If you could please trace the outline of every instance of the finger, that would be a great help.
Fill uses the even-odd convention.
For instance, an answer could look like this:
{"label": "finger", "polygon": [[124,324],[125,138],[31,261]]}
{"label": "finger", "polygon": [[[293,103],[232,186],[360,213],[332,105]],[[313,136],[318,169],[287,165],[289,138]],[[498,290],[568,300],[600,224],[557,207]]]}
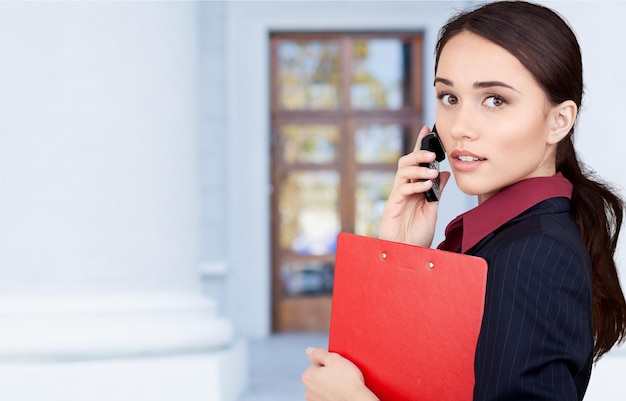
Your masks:
{"label": "finger", "polygon": [[311,383],[313,379],[312,378],[313,375],[315,375],[315,370],[320,368],[318,367],[320,366],[312,365],[305,370],[301,376],[301,380],[304,385],[308,387]]}
{"label": "finger", "polygon": [[319,348],[310,347],[306,349],[306,353],[307,357],[311,360],[312,363],[319,366],[323,366],[325,365],[325,361],[329,353],[326,350]]}
{"label": "finger", "polygon": [[419,194],[423,194],[427,191],[432,188],[433,184],[431,180],[418,180],[406,184],[403,188],[400,189],[400,194],[406,197],[409,197],[413,195]]}
{"label": "finger", "polygon": [[398,162],[398,169],[406,167],[411,167],[420,165],[422,163],[430,163],[434,161],[436,157],[436,153],[426,150],[421,150],[419,149],[412,152],[401,157]]}
{"label": "finger", "polygon": [[405,183],[410,183],[427,180],[431,180],[436,178],[439,174],[438,170],[423,166],[419,165],[412,165],[408,166],[405,166],[399,169],[397,173],[394,181],[394,185],[399,186]]}

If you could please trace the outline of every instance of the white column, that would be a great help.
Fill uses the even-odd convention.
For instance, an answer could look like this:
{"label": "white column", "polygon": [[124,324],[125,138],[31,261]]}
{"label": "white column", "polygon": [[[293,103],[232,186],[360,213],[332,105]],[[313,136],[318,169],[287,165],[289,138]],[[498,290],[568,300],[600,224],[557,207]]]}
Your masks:
{"label": "white column", "polygon": [[197,14],[194,2],[0,2],[0,228],[0,397],[3,401],[206,400],[234,401],[245,386],[246,364],[245,344],[235,341],[231,322],[218,316],[215,303],[201,294],[198,275],[197,134]]}

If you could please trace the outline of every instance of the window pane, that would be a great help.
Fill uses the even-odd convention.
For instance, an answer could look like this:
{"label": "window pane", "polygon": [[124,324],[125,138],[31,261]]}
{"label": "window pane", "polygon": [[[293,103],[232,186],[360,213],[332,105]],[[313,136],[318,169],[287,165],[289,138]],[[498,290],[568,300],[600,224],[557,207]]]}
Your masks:
{"label": "window pane", "polygon": [[371,125],[358,127],[355,134],[356,148],[356,161],[359,163],[396,163],[399,157],[403,156],[404,148],[404,129],[402,125],[396,124],[375,124]]}
{"label": "window pane", "polygon": [[328,262],[310,261],[297,262],[285,263],[281,266],[280,273],[281,278],[285,295],[291,296],[300,295],[313,295],[332,294],[334,274],[334,265]]}
{"label": "window pane", "polygon": [[314,172],[294,171],[287,174],[280,187],[279,210],[280,247],[285,250],[290,250],[299,254],[307,254],[318,255],[331,254],[335,253],[336,238],[340,230],[340,221],[338,209],[339,189],[339,174],[335,171],[318,171]]}
{"label": "window pane", "polygon": [[314,163],[318,164],[331,163],[335,161],[338,153],[339,129],[336,125],[314,124],[289,124],[281,127],[281,134],[283,147],[282,152],[283,160],[287,163]]}
{"label": "window pane", "polygon": [[340,46],[338,41],[332,40],[321,40],[301,41],[287,40],[279,43],[278,48],[278,99],[279,107],[285,109],[335,109],[339,107],[340,79]]}
{"label": "window pane", "polygon": [[396,110],[405,105],[409,95],[404,93],[410,70],[410,45],[403,42],[399,39],[375,39],[354,41],[353,54],[353,79],[350,92],[352,107],[356,109],[383,109]]}
{"label": "window pane", "polygon": [[392,188],[395,172],[368,172],[358,173],[357,179],[356,202],[356,210],[355,233],[361,235],[377,237],[384,204]]}

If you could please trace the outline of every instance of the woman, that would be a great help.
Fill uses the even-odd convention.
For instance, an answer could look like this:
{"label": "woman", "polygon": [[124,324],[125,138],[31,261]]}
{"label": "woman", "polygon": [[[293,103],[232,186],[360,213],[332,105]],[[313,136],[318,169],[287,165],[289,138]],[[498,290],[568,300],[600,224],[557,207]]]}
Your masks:
{"label": "woman", "polygon": [[[442,28],[436,50],[435,87],[438,99],[436,125],[460,190],[478,197],[478,206],[453,220],[446,229],[446,238],[439,248],[484,257],[489,265],[485,309],[475,357],[475,400],[581,400],[585,394],[593,361],[624,340],[626,332],[626,302],[619,284],[614,257],[623,214],[624,201],[607,185],[592,176],[578,160],[573,145],[574,126],[583,95],[581,55],[574,33],[558,15],[542,6],[524,2],[495,2],[456,16]],[[437,173],[419,165],[434,160],[434,154],[417,149],[400,159],[392,192],[384,209],[380,238],[430,247],[434,234],[438,202],[426,202],[423,195]],[[341,356],[321,349],[306,349],[313,364],[303,375],[307,400],[376,400],[377,396],[366,388],[359,368]],[[451,175],[441,172],[441,189]],[[417,143],[429,131],[424,126]]]}

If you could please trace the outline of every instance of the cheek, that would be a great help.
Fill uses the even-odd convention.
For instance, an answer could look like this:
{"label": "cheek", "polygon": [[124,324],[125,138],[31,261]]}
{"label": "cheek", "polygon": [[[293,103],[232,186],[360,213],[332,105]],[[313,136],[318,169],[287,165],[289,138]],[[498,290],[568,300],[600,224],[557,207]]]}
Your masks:
{"label": "cheek", "polygon": [[546,158],[546,148],[545,143],[538,134],[513,136],[511,132],[508,138],[497,141],[497,146],[491,147],[489,155],[491,159],[490,167],[491,167],[494,180],[506,185],[510,182],[514,182],[529,176],[537,175],[544,165]]}
{"label": "cheek", "polygon": [[491,143],[496,144],[501,149],[512,154],[530,152],[542,149],[546,147],[547,132],[545,120],[539,116],[533,118],[533,114],[529,113],[515,119],[511,119],[501,126],[499,130],[493,132],[489,139]]}

